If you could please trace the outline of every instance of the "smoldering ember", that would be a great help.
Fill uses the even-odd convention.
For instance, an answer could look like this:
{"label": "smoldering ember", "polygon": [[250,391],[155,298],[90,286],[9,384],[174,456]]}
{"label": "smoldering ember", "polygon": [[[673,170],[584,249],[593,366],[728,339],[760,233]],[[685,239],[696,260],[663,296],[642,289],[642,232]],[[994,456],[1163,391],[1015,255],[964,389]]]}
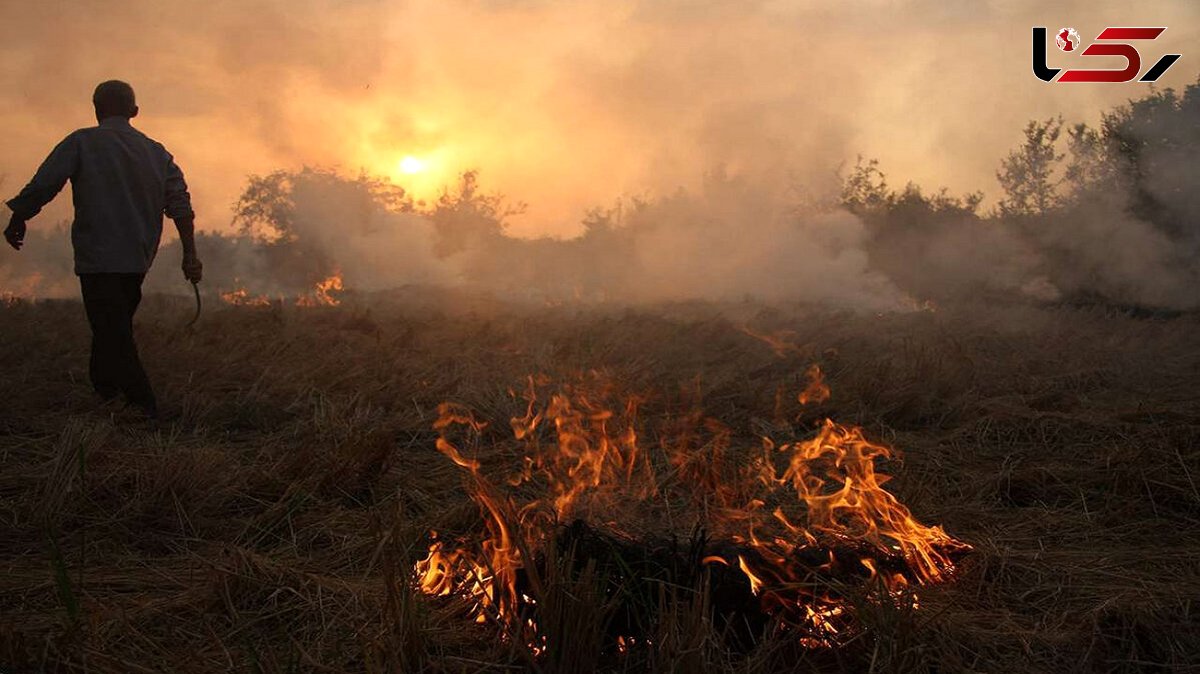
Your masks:
{"label": "smoldering ember", "polygon": [[1183,2],[959,5],[913,2],[471,2],[216,2],[120,0],[103,6],[33,3],[0,7],[9,86],[0,89],[6,146],[0,169],[8,211],[0,283],[0,672],[955,672],[1185,672],[1200,662],[1200,173],[1200,77],[1191,61],[1200,33],[1200,4]]}

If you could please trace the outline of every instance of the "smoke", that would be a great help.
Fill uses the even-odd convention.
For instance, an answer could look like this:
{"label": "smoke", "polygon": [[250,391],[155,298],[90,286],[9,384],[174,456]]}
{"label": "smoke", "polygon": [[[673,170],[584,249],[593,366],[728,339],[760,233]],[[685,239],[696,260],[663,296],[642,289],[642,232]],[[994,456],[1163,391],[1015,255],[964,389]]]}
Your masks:
{"label": "smoke", "polygon": [[[0,114],[9,151],[0,160],[0,172],[24,180],[50,147],[70,129],[91,124],[90,93],[96,82],[118,76],[135,84],[143,112],[138,124],[173,150],[190,178],[203,228],[226,231],[229,210],[248,174],[307,165],[339,166],[402,178],[431,198],[463,170],[480,169],[495,189],[532,205],[511,227],[520,236],[575,234],[583,211],[622,195],[697,187],[718,166],[740,173],[775,168],[807,180],[858,153],[877,157],[894,172],[924,185],[945,185],[957,193],[992,186],[995,161],[1014,143],[1025,120],[1057,114],[1094,124],[1098,111],[1122,102],[1136,90],[1118,86],[1048,86],[1029,75],[1029,28],[1034,25],[1070,23],[1088,37],[1106,25],[1169,25],[1153,49],[1185,53],[1200,42],[1200,6],[1185,2],[1057,4],[1051,12],[1041,3],[850,2],[827,6],[814,3],[729,0],[446,1],[216,0],[199,9],[180,0],[128,0],[124,2],[5,3],[0,20],[15,29],[0,48],[7,86],[0,93]],[[395,165],[406,154],[429,159],[429,175],[402,176]],[[1181,62],[1160,85],[1181,87],[1189,78]]]}
{"label": "smoke", "polygon": [[[207,241],[213,276],[275,292],[308,283],[317,271],[340,266],[350,287],[470,283],[517,292],[651,299],[693,296],[803,297],[876,307],[939,293],[938,284],[1064,294],[1096,282],[1049,274],[1048,246],[1081,247],[1064,229],[1042,238],[975,220],[929,226],[939,236],[884,237],[916,249],[924,276],[905,271],[903,249],[879,245],[880,234],[861,218],[832,208],[797,210],[796,186],[819,198],[837,190],[833,170],[860,153],[879,158],[890,174],[957,193],[985,190],[984,209],[996,204],[995,163],[1018,142],[1024,121],[1056,114],[1096,126],[1102,111],[1144,91],[1140,85],[1050,86],[1029,75],[1029,27],[1073,25],[1087,38],[1107,25],[1166,25],[1171,28],[1146,51],[1184,53],[1160,85],[1182,87],[1191,75],[1186,62],[1200,35],[1200,4],[1162,0],[1138,5],[1073,1],[1048,10],[1043,3],[852,2],[832,4],[730,0],[590,0],[566,4],[539,0],[355,1],[216,0],[200,9],[177,0],[135,0],[115,3],[8,3],[0,12],[4,25],[17,27],[0,48],[6,80],[0,107],[7,147],[0,168],[14,191],[65,132],[91,123],[88,98],[95,83],[116,76],[135,84],[143,113],[135,123],[171,148],[189,177],[202,230],[231,234],[230,210],[251,175],[315,165],[392,177],[419,202],[406,212],[348,213],[337,195],[317,200],[297,193],[303,256],[288,258],[247,241]],[[1077,234],[1097,239],[1072,257],[1102,276],[1100,287],[1156,303],[1178,304],[1180,278],[1166,278],[1177,240],[1119,217],[1081,224]],[[506,217],[506,237],[474,236],[451,255],[440,249],[447,235],[433,214],[441,188],[477,168],[487,188],[530,204],[522,214]],[[619,202],[627,205],[606,250],[586,227],[588,209]],[[1191,184],[1172,157],[1157,165],[1163,190]],[[69,217],[69,201],[62,197],[32,228]],[[420,157],[427,169],[411,176],[397,168],[403,156]],[[9,277],[22,264],[10,251],[0,261]],[[176,275],[170,248],[159,265]],[[716,173],[728,177],[721,186],[705,180]]]}
{"label": "smoke", "polygon": [[[861,220],[843,210],[797,211],[794,203],[752,181],[721,176],[709,178],[699,195],[682,194],[639,207],[632,213],[616,236],[625,235],[626,264],[599,278],[589,278],[586,285],[611,292],[616,298],[649,301],[699,297],[730,299],[745,297],[770,300],[793,299],[824,301],[873,310],[899,308],[908,299],[890,280],[870,268],[865,248],[866,231]],[[600,237],[588,258],[615,257],[603,249],[604,237]]]}
{"label": "smoke", "polygon": [[[859,219],[842,209],[798,210],[794,198],[767,188],[760,182],[714,173],[697,192],[679,191],[666,197],[622,202],[610,209],[596,209],[587,219],[583,235],[568,239],[521,239],[505,233],[504,220],[513,211],[501,198],[486,193],[471,173],[432,207],[420,207],[388,183],[365,177],[352,178],[319,168],[254,178],[239,209],[240,235],[204,237],[199,244],[212,262],[206,270],[210,284],[226,290],[244,286],[252,295],[297,294],[332,274],[341,274],[347,287],[359,291],[384,290],[401,286],[460,286],[522,301],[645,302],[696,298],[824,301],[874,310],[899,308],[910,300],[886,278],[870,268],[864,246],[867,232]],[[151,276],[150,287],[168,291],[178,284],[173,267],[165,274],[161,264]],[[169,246],[161,255],[174,262],[180,252]]]}

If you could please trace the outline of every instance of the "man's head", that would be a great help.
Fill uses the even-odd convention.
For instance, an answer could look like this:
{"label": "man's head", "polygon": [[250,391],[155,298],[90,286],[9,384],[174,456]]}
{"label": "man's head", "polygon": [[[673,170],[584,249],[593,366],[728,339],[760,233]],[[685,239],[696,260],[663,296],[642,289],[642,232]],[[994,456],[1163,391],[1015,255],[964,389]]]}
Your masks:
{"label": "man's head", "polygon": [[118,116],[132,118],[139,114],[133,89],[128,83],[117,80],[110,80],[101,83],[96,88],[93,95],[93,101],[97,121],[110,117]]}

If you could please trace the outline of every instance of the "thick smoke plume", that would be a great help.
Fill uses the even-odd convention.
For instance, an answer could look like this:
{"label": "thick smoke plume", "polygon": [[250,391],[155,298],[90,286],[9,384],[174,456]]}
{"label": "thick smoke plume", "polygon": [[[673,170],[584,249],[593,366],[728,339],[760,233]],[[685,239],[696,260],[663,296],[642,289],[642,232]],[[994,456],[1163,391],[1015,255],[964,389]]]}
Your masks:
{"label": "thick smoke plume", "polygon": [[[1043,300],[1089,298],[1162,307],[1190,308],[1195,266],[1194,194],[1193,145],[1149,145],[1123,157],[1101,114],[1147,91],[1143,85],[1050,87],[1028,74],[1030,26],[1070,24],[1087,37],[1107,25],[1168,25],[1152,50],[1185,54],[1159,85],[1183,90],[1196,71],[1186,64],[1200,31],[1200,5],[1165,1],[1140,4],[977,4],[848,2],[830,6],[781,2],[458,0],[449,2],[217,1],[200,10],[171,1],[12,5],[0,11],[6,25],[21,27],[0,48],[10,84],[0,94],[8,151],[0,160],[5,189],[14,193],[51,145],[73,128],[91,123],[87,97],[96,82],[116,75],[135,83],[143,111],[136,124],[171,147],[192,183],[212,287],[241,286],[264,294],[296,293],[337,270],[351,289],[463,284],[520,297],[642,301],[686,297],[801,298],[877,309],[996,293]],[[70,212],[65,195],[32,226],[28,249],[0,257],[0,291],[45,296],[74,293],[62,237],[52,226]],[[997,164],[1022,143],[1022,125],[1059,116],[1067,121],[1052,151],[1066,155],[1044,176],[1007,172],[996,185]],[[228,217],[253,175],[278,178],[274,187],[290,203],[289,235],[243,229],[251,214]],[[844,188],[858,154],[877,159],[892,184],[859,204]],[[1137,115],[1179,132],[1194,127],[1195,97],[1179,96],[1180,115]],[[167,248],[154,274],[154,288],[179,288],[173,250]],[[1069,134],[1077,121],[1102,137],[1089,148]],[[529,202],[523,210],[486,200],[492,191]],[[406,191],[391,202],[378,190],[390,180]],[[934,190],[945,185],[955,194],[985,193],[954,203]],[[408,173],[398,167],[405,156],[420,159],[421,171]],[[458,176],[476,168],[479,176],[467,191]],[[1023,204],[1022,189],[1043,200]],[[1133,129],[1148,139],[1159,128]]]}

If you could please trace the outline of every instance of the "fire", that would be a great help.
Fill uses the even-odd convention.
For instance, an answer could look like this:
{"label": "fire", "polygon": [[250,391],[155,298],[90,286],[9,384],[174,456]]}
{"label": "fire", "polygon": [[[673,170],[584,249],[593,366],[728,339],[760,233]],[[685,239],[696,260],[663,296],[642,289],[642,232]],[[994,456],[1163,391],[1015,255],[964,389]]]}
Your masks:
{"label": "fire", "polygon": [[339,271],[317,283],[313,291],[297,298],[296,306],[306,307],[327,306],[337,306],[341,301],[332,295],[333,292],[340,292],[344,290],[342,275]]}
{"label": "fire", "polygon": [[[745,575],[749,581],[751,592],[756,595],[760,595],[764,584],[762,579],[755,575],[753,571],[749,567],[742,556],[738,554],[738,567]],[[722,560],[724,562],[723,558],[717,558]]]}
{"label": "fire", "polygon": [[[695,412],[654,422],[641,417],[647,397],[625,395],[596,373],[576,384],[553,386],[546,377],[530,377],[522,395],[524,414],[511,419],[512,441],[480,447],[488,425],[461,406],[445,403],[439,408],[437,449],[465,471],[467,489],[484,515],[480,531],[451,541],[435,538],[426,557],[414,566],[420,589],[430,595],[463,597],[477,622],[496,621],[539,650],[547,647],[539,633],[528,577],[543,573],[537,567],[562,524],[576,519],[598,524],[629,541],[663,521],[692,521],[709,531],[708,548],[695,558],[699,566],[737,575],[762,612],[778,623],[797,629],[804,645],[831,645],[853,634],[852,605],[828,579],[852,580],[867,588],[877,584],[890,596],[953,577],[956,558],[970,548],[938,527],[923,524],[883,486],[891,477],[879,471],[880,465],[897,458],[895,451],[869,440],[861,429],[826,420],[808,437],[780,443],[764,437],[756,444],[738,443],[731,428]],[[802,404],[825,401],[830,393],[819,367],[808,368],[808,386],[795,398]],[[624,651],[633,637],[625,633],[613,648]]]}
{"label": "fire", "polygon": [[42,286],[43,277],[41,273],[33,273],[19,281],[14,288],[7,288],[0,290],[0,304],[6,307],[13,307],[23,302],[36,300],[38,289]]}
{"label": "fire", "polygon": [[[340,300],[332,294],[344,291],[343,279],[340,271],[317,283],[311,292],[297,296],[295,305],[301,307],[336,306],[340,304]],[[231,291],[220,293],[221,299],[226,303],[237,306],[269,306],[272,300],[266,295],[253,295],[244,287],[240,287]],[[284,298],[280,297],[281,303]]]}
{"label": "fire", "polygon": [[270,299],[265,295],[251,295],[244,286],[231,291],[220,293],[220,297],[225,303],[237,306],[270,306]]}
{"label": "fire", "polygon": [[823,373],[816,364],[810,366],[806,372],[809,382],[806,388],[797,397],[799,404],[803,406],[812,403],[821,403],[826,401],[830,398],[831,392],[829,386],[825,383]]}
{"label": "fire", "polygon": [[739,328],[745,334],[759,340],[772,349],[776,355],[782,358],[791,355],[801,355],[804,351],[789,339],[794,335],[789,331],[782,331],[774,333],[761,333],[756,331],[745,325]]}

